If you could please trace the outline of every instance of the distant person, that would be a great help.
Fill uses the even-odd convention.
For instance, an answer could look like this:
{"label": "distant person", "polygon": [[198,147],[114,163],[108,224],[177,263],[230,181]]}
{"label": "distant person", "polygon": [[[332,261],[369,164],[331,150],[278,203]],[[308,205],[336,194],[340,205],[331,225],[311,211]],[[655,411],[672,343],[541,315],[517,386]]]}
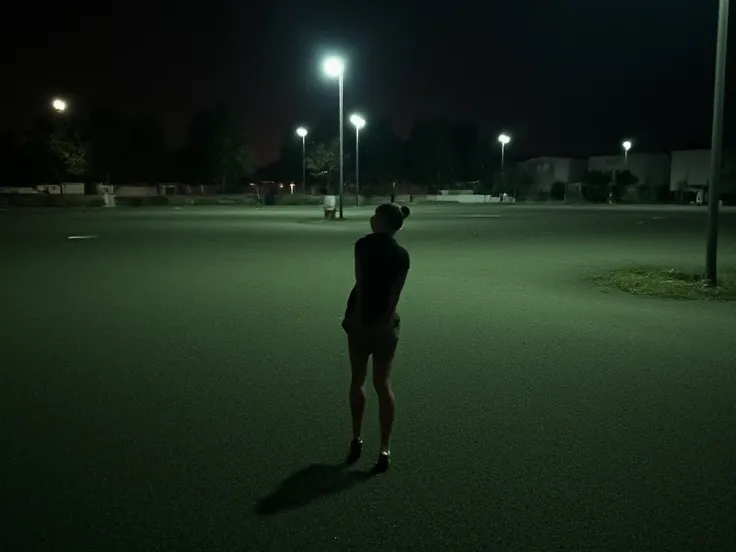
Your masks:
{"label": "distant person", "polygon": [[336,205],[337,201],[336,196],[329,193],[330,192],[325,192],[324,205],[324,220],[334,220],[336,212]]}
{"label": "distant person", "polygon": [[399,338],[400,318],[396,310],[410,266],[409,253],[395,241],[395,236],[410,213],[409,207],[392,204],[383,204],[378,206],[370,220],[372,233],[360,238],[355,244],[354,252],[355,266],[355,284],[350,294],[342,326],[347,334],[352,375],[349,395],[352,420],[352,439],[347,460],[348,465],[355,463],[361,455],[363,446],[362,427],[366,398],[364,384],[367,373],[369,356],[373,356],[373,385],[379,400],[380,452],[373,472],[380,473],[388,471],[390,460],[389,442],[395,415],[395,401],[389,378],[393,359]]}

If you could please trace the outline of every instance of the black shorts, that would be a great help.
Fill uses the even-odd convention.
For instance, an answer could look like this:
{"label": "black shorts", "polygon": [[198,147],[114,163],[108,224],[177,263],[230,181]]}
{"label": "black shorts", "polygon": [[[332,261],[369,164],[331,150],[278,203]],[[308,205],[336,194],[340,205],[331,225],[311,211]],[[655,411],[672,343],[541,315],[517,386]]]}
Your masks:
{"label": "black shorts", "polygon": [[399,341],[401,323],[399,315],[396,315],[389,325],[366,324],[347,314],[343,320],[342,327],[348,337],[348,342],[351,349],[355,348],[368,355],[378,355],[389,358],[393,356]]}

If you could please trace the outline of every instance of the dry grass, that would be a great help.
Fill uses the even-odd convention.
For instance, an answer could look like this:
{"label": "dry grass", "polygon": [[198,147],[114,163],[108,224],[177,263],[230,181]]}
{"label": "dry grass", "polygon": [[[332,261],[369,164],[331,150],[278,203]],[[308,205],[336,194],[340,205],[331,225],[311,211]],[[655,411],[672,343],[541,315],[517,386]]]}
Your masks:
{"label": "dry grass", "polygon": [[593,277],[593,281],[604,287],[616,289],[634,294],[668,299],[689,300],[709,300],[736,301],[736,269],[722,269],[719,273],[718,287],[711,287],[701,274],[673,269],[667,269],[655,267],[630,267],[599,273]]}

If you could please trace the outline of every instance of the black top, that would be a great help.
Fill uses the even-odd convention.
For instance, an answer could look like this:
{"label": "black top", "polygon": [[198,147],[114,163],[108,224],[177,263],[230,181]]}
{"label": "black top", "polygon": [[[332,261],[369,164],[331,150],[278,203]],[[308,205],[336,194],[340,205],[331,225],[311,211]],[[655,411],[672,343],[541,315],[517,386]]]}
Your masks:
{"label": "black top", "polygon": [[[362,308],[363,322],[369,322],[387,314],[389,303],[391,287],[400,272],[410,270],[410,259],[407,250],[399,245],[393,237],[382,233],[373,233],[360,238],[355,244],[355,257],[360,259]],[[347,308],[348,314],[355,307],[356,295],[355,285],[349,296]]]}

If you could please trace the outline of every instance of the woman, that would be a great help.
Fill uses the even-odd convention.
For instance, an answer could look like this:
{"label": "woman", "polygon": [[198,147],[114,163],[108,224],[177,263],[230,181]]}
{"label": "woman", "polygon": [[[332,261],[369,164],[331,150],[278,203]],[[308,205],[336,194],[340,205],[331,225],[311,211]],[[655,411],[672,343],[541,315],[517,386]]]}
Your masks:
{"label": "woman", "polygon": [[390,460],[389,442],[394,419],[395,401],[390,382],[390,371],[399,336],[400,322],[396,309],[410,266],[409,253],[397,243],[394,236],[410,213],[409,207],[392,204],[381,204],[376,210],[370,221],[372,232],[357,241],[355,245],[355,285],[349,296],[343,327],[347,334],[352,376],[350,388],[350,402],[353,430],[353,435],[347,460],[348,465],[355,463],[363,452],[362,426],[366,397],[364,385],[369,357],[373,355],[373,384],[379,400],[380,441],[380,453],[374,471],[378,473],[388,471]]}

